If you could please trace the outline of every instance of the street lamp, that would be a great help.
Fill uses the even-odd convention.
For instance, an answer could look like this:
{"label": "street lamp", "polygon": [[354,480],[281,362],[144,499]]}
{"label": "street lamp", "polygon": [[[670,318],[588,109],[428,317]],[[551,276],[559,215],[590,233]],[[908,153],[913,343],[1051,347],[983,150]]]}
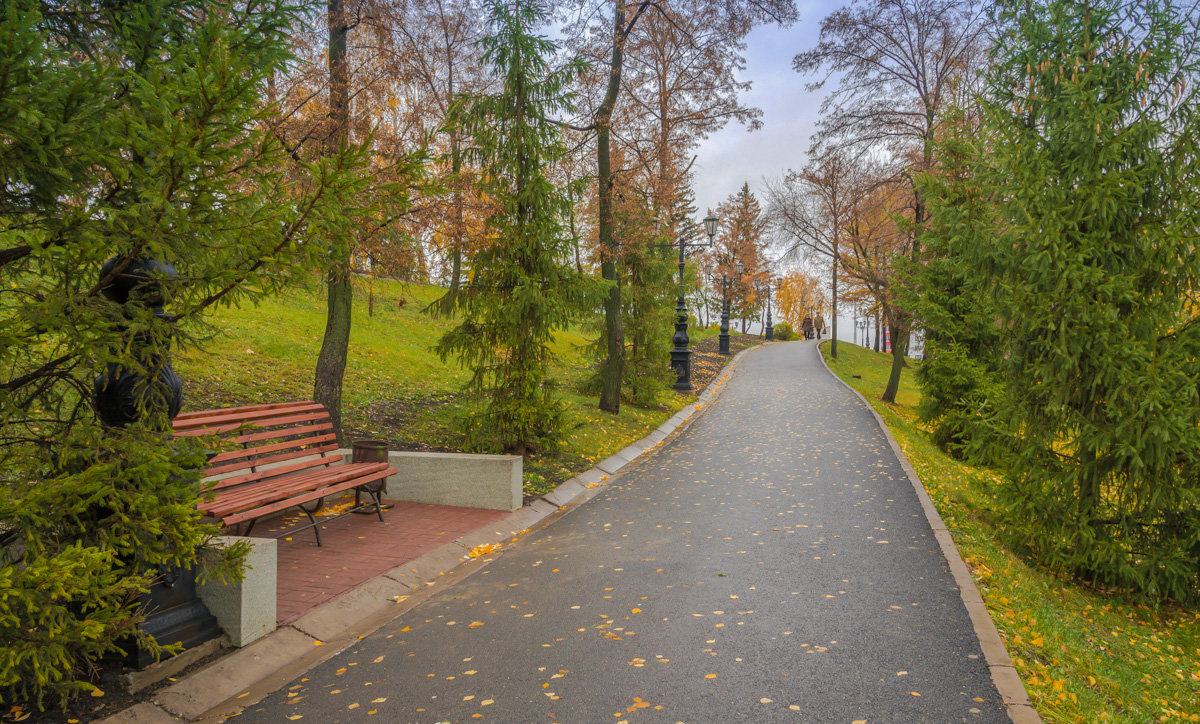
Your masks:
{"label": "street lamp", "polygon": [[767,299],[766,322],[766,337],[767,341],[773,341],[773,329],[771,305],[771,294],[774,281],[772,277],[768,276],[765,283]]}
{"label": "street lamp", "polygon": [[868,319],[864,318],[858,321],[858,326],[861,331],[862,346],[865,348],[869,347],[868,329],[870,324]]}
{"label": "street lamp", "polygon": [[[690,380],[690,360],[689,337],[687,333],[687,320],[688,316],[685,301],[684,273],[685,269],[685,257],[688,250],[710,247],[717,228],[718,218],[711,213],[702,221],[709,240],[705,244],[689,243],[683,235],[678,238],[679,254],[678,260],[679,278],[679,295],[677,300],[675,330],[672,340],[673,346],[670,354],[671,364],[677,375],[677,379],[672,388],[683,391],[694,389]],[[674,244],[655,246],[676,246]]]}
{"label": "street lamp", "polygon": [[[730,311],[727,290],[729,280],[723,266],[722,271],[722,290],[723,302],[719,340],[719,353],[723,355],[730,355],[729,316]],[[744,271],[744,263],[740,260],[736,260],[736,270],[740,278]]]}

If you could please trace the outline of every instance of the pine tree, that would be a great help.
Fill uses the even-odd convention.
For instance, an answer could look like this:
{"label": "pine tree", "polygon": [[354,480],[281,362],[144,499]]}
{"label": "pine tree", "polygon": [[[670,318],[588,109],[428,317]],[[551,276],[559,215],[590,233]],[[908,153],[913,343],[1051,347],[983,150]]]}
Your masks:
{"label": "pine tree", "polygon": [[501,447],[523,455],[532,447],[552,443],[561,435],[561,403],[548,376],[552,331],[565,326],[578,315],[588,286],[569,263],[573,246],[563,224],[572,196],[550,178],[552,164],[566,153],[554,115],[568,112],[572,105],[567,83],[582,68],[576,62],[556,72],[548,66],[556,45],[532,33],[546,15],[532,0],[519,0],[510,6],[497,1],[490,6],[495,32],[484,40],[485,59],[502,79],[499,94],[470,98],[458,111],[464,130],[473,140],[477,163],[486,170],[485,189],[499,210],[487,223],[488,244],[470,259],[468,280],[447,301],[460,313],[463,322],[443,336],[436,349],[444,360],[452,356],[474,373],[467,388],[487,399],[484,412],[468,422],[468,434],[476,445]]}
{"label": "pine tree", "polygon": [[1200,223],[1200,120],[1197,116],[1195,36],[1185,12],[1152,0],[1080,2],[1000,2],[1002,29],[989,79],[985,119],[993,141],[985,182],[997,199],[1002,231],[994,241],[974,246],[976,274],[993,276],[1001,323],[1011,336],[1003,366],[1006,391],[997,403],[995,439],[1009,442],[997,452],[1013,484],[1002,488],[1015,542],[1057,570],[1154,596],[1194,600],[1200,593],[1200,367],[1200,330],[1193,300],[1200,291],[1200,249],[1195,242]]}
{"label": "pine tree", "polygon": [[[931,220],[924,232],[926,261],[920,266],[904,270],[905,284],[899,285],[902,305],[921,319],[925,358],[914,374],[923,391],[917,412],[921,420],[931,425],[934,441],[947,452],[959,457],[971,441],[978,456],[989,451],[995,441],[986,440],[987,427],[979,424],[998,392],[997,368],[1004,354],[1004,329],[996,322],[999,313],[992,299],[992,278],[974,273],[968,255],[971,249],[991,243],[998,232],[995,203],[987,189],[978,183],[977,173],[983,160],[977,155],[987,150],[987,143],[973,143],[982,131],[977,124],[969,124],[960,112],[948,119],[945,136],[936,143],[937,166],[919,177],[918,183],[927,202]],[[979,462],[991,462],[985,456]]]}
{"label": "pine tree", "polygon": [[[96,374],[112,366],[157,377],[171,345],[194,344],[207,333],[200,314],[212,305],[255,299],[277,287],[291,271],[282,261],[316,249],[301,241],[345,224],[339,209],[361,187],[360,156],[347,152],[306,164],[292,158],[270,129],[274,113],[262,101],[268,77],[287,61],[287,36],[298,9],[282,0],[251,4],[231,1],[167,0],[73,4],[12,0],[0,16],[0,138],[4,139],[0,165],[0,371],[0,699],[38,706],[91,687],[81,679],[141,620],[135,601],[159,565],[189,566],[214,528],[201,523],[196,507],[201,450],[169,439],[167,411],[145,397],[138,423],[109,429],[97,417],[90,400]],[[177,269],[178,279],[157,279],[162,298],[123,303],[104,294],[118,275],[150,258]]]}

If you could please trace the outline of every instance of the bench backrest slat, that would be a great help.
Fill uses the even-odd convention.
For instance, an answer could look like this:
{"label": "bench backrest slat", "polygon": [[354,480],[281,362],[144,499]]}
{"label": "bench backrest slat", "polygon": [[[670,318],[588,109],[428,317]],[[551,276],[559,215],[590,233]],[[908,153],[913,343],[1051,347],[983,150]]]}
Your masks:
{"label": "bench backrest slat", "polygon": [[212,486],[211,490],[219,490],[247,483],[263,481],[276,477],[280,477],[308,469],[320,468],[341,462],[343,458],[339,455],[327,455],[320,457],[308,458],[295,463],[284,464],[261,471],[220,479]]}
{"label": "bench backrest slat", "polygon": [[176,437],[214,435],[237,447],[224,449],[212,458],[205,473],[206,477],[225,476],[216,483],[215,490],[249,482],[261,481],[318,466],[324,466],[340,461],[340,456],[329,454],[339,449],[328,411],[320,403],[303,401],[201,411],[179,415],[172,422]]}
{"label": "bench backrest slat", "polygon": [[276,410],[301,406],[312,406],[318,404],[311,400],[293,401],[255,405],[224,408],[181,413],[173,419],[174,423],[188,422],[195,419],[211,417],[215,414],[227,414],[234,415],[257,411]]}
{"label": "bench backrest slat", "polygon": [[[306,433],[303,437],[292,436],[288,439],[278,442],[230,450],[221,453],[209,459],[209,465],[213,467],[238,461],[302,447],[336,442],[336,435],[329,431],[324,434],[310,436]],[[244,439],[252,436],[244,436],[233,439],[235,443],[247,444],[252,441]],[[210,472],[217,474],[216,469]],[[267,439],[278,439],[275,437]]]}

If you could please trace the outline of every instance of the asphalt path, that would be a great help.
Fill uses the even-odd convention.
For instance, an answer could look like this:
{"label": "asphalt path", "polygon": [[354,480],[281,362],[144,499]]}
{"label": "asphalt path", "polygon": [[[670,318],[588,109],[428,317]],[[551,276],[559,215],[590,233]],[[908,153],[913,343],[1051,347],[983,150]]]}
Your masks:
{"label": "asphalt path", "polygon": [[686,430],[619,472],[604,492],[547,527],[513,543],[491,562],[244,712],[239,720],[251,722],[614,722],[1008,722],[952,576],[905,473],[865,406],[822,367],[812,341],[768,345],[745,355],[721,394]]}

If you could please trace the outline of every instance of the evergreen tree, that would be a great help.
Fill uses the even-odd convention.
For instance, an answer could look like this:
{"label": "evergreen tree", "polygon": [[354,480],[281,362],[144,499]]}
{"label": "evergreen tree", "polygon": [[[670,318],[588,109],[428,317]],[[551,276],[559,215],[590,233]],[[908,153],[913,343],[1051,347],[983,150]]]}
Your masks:
{"label": "evergreen tree", "polygon": [[444,360],[453,356],[474,373],[467,388],[487,398],[485,412],[469,421],[468,435],[476,445],[501,447],[523,455],[530,447],[554,442],[561,434],[561,406],[548,375],[552,331],[567,325],[579,312],[588,285],[568,263],[574,246],[562,223],[569,211],[571,195],[550,178],[552,164],[566,153],[554,115],[568,113],[572,105],[567,83],[582,68],[577,62],[555,72],[548,66],[556,45],[532,32],[545,18],[545,11],[531,0],[518,0],[513,5],[494,1],[490,7],[495,32],[483,40],[486,60],[500,77],[500,93],[472,98],[457,111],[465,132],[473,139],[477,162],[486,170],[484,188],[499,211],[487,221],[488,244],[470,259],[468,280],[446,301],[461,314],[462,323],[444,335],[436,348]]}
{"label": "evergreen tree", "polygon": [[[0,265],[0,584],[0,699],[37,706],[91,687],[80,679],[141,620],[135,601],[159,565],[191,565],[199,545],[217,531],[201,522],[196,506],[201,450],[169,439],[167,414],[154,394],[142,395],[138,422],[122,428],[103,426],[91,406],[96,373],[115,368],[160,378],[170,345],[193,344],[208,331],[199,316],[209,306],[253,299],[277,287],[290,271],[280,260],[316,247],[301,241],[345,224],[340,208],[360,188],[359,155],[348,151],[308,164],[294,160],[270,129],[274,112],[261,102],[268,77],[287,60],[287,37],[297,9],[284,0],[250,4],[219,0],[153,0],[78,4],[12,0],[0,18]],[[178,279],[156,278],[157,295],[126,302],[105,293],[126,270],[144,268],[148,258],[178,269]]]}
{"label": "evergreen tree", "polygon": [[615,230],[622,242],[619,258],[619,271],[625,282],[623,324],[629,344],[624,369],[625,396],[636,404],[644,406],[654,404],[656,397],[677,378],[670,365],[671,333],[679,285],[677,259],[667,245],[675,242],[670,235],[670,228],[657,230],[649,202],[630,189],[626,195],[618,192],[615,207]]}
{"label": "evergreen tree", "polygon": [[1015,542],[1057,570],[1150,595],[1194,600],[1200,592],[1200,368],[1200,331],[1194,301],[1200,290],[1199,204],[1200,161],[1195,20],[1184,11],[1153,0],[1080,2],[1007,0],[999,4],[1001,26],[984,115],[992,140],[986,183],[997,199],[1002,231],[994,241],[973,246],[976,274],[994,276],[1000,323],[1011,336],[1003,366],[1006,393],[997,401],[995,440],[1009,441],[996,451],[1012,482],[1002,490]]}
{"label": "evergreen tree", "polygon": [[[945,136],[935,145],[936,166],[918,179],[932,220],[924,232],[926,261],[920,266],[901,270],[907,284],[898,285],[902,305],[920,318],[924,341],[924,360],[914,374],[923,391],[917,412],[921,420],[931,425],[934,441],[951,455],[962,456],[966,444],[988,430],[979,423],[998,393],[997,365],[1003,356],[1004,331],[997,322],[999,312],[992,300],[991,277],[975,274],[968,257],[970,249],[990,244],[998,232],[994,200],[976,176],[982,159],[975,156],[982,149],[971,141],[977,138],[981,130],[958,113],[948,119]],[[978,453],[992,448],[976,439]]]}

